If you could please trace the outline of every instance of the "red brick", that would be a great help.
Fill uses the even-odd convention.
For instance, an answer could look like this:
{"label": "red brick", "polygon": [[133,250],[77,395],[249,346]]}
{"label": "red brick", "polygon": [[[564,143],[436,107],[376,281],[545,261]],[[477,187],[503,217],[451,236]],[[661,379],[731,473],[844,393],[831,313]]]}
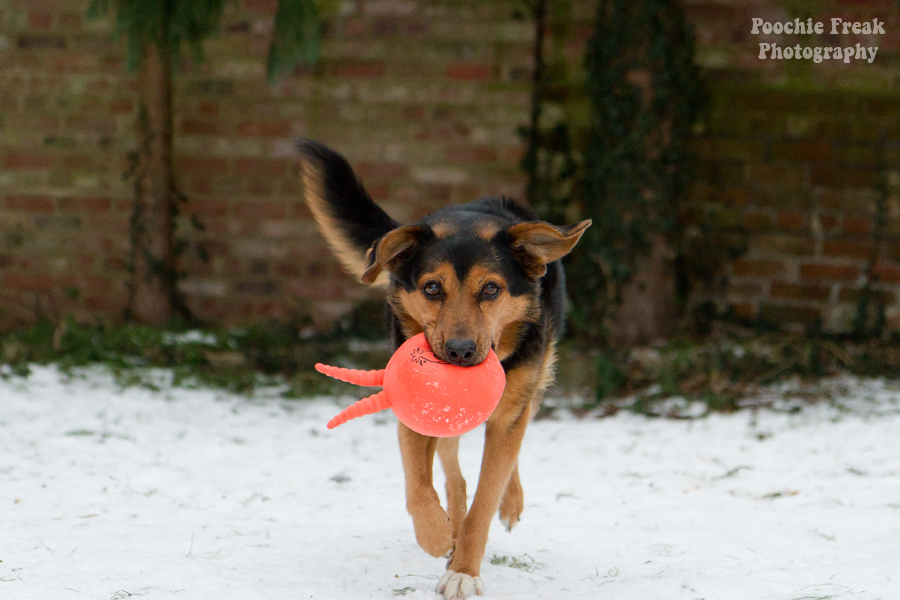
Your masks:
{"label": "red brick", "polygon": [[256,196],[260,196],[271,195],[275,188],[276,181],[270,177],[266,176],[254,176],[246,178],[246,187],[247,193]]}
{"label": "red brick", "polygon": [[839,189],[852,188],[869,188],[873,187],[877,179],[877,173],[872,170],[847,168],[838,168],[831,165],[830,166],[814,167],[811,172],[811,181],[813,185],[830,187]]}
{"label": "red brick", "polygon": [[823,240],[822,252],[825,256],[855,259],[860,260],[867,260],[871,258],[874,246],[873,242],[841,239]]}
{"label": "red brick", "polygon": [[243,0],[244,7],[248,12],[265,14],[274,16],[277,11],[278,4],[278,0]]}
{"label": "red brick", "polygon": [[449,65],[446,69],[445,73],[447,77],[452,80],[471,81],[484,81],[493,78],[493,69],[491,65],[468,62],[461,62]]}
{"label": "red brick", "polygon": [[53,280],[50,276],[33,274],[23,274],[7,273],[2,276],[3,286],[7,289],[22,289],[30,291],[50,291],[53,286]]}
{"label": "red brick", "polygon": [[731,305],[732,312],[737,319],[744,321],[752,321],[756,319],[757,315],[756,307],[754,304],[744,303],[736,303]]}
{"label": "red brick", "polygon": [[354,165],[354,170],[358,177],[364,181],[373,180],[395,179],[404,178],[409,176],[409,168],[406,163],[386,162],[361,162]]}
{"label": "red brick", "polygon": [[391,199],[391,187],[387,184],[367,184],[366,189],[374,200],[380,203]]}
{"label": "red brick", "polygon": [[311,281],[289,282],[286,286],[286,291],[300,298],[325,299],[339,299],[343,297],[343,287],[340,283],[318,280],[316,281]]}
{"label": "red brick", "polygon": [[770,277],[784,277],[788,275],[789,271],[788,264],[784,262],[768,260],[751,259],[742,257],[734,261],[733,266],[733,273],[737,276]]}
{"label": "red brick", "polygon": [[417,11],[417,2],[410,0],[367,0],[363,5],[366,13],[372,15],[389,16],[394,18],[401,17],[407,17]]}
{"label": "red brick", "polygon": [[247,175],[257,175],[280,176],[287,173],[288,161],[284,159],[256,158],[239,158],[236,162],[235,171],[240,174]]}
{"label": "red brick", "polygon": [[218,116],[220,112],[219,102],[208,100],[203,100],[198,105],[198,112],[205,116]]}
{"label": "red brick", "polygon": [[177,172],[187,174],[195,174],[206,175],[217,174],[221,175],[228,171],[228,160],[224,158],[216,158],[186,157],[176,160],[176,168]]}
{"label": "red brick", "polygon": [[35,212],[45,213],[54,211],[54,200],[50,197],[42,196],[20,195],[12,195],[6,197],[5,204],[6,208],[13,210],[20,210],[34,213]]}
{"label": "red brick", "polygon": [[295,311],[292,306],[289,306],[282,302],[269,302],[257,302],[253,310],[255,316],[275,321],[284,321],[293,315]]}
{"label": "red brick", "polygon": [[863,271],[859,266],[811,263],[813,264],[804,264],[800,266],[800,275],[801,279],[810,280],[844,281],[853,281],[857,279]]}
{"label": "red brick", "polygon": [[291,123],[288,121],[281,120],[279,121],[265,121],[243,122],[238,126],[237,133],[243,137],[285,137],[291,135]]}
{"label": "red brick", "polygon": [[240,201],[233,204],[234,215],[241,217],[268,218],[285,218],[287,211],[286,203],[282,202],[252,201]]}
{"label": "red brick", "polygon": [[891,264],[884,262],[879,262],[874,267],[872,273],[875,278],[881,283],[900,284],[900,263],[895,264]]}
{"label": "red brick", "polygon": [[56,162],[53,157],[46,155],[22,154],[13,154],[4,157],[2,163],[3,168],[8,169],[36,170],[52,168]]}
{"label": "red brick", "polygon": [[798,284],[775,281],[770,285],[770,296],[774,298],[800,300],[823,301],[828,300],[830,293],[830,287],[807,284]]}
{"label": "red brick", "polygon": [[868,236],[874,231],[874,223],[872,219],[867,217],[857,216],[845,214],[843,220],[843,232],[850,235]]}
{"label": "red brick", "polygon": [[823,230],[827,232],[831,232],[835,230],[837,226],[838,222],[837,216],[829,215],[819,215],[818,219],[819,223]]}
{"label": "red brick", "polygon": [[110,101],[108,106],[111,113],[116,114],[128,114],[134,111],[134,101],[127,98],[120,98]]}
{"label": "red brick", "polygon": [[52,15],[47,12],[39,12],[33,11],[28,13],[28,21],[31,28],[38,29],[50,29],[52,22]]}
{"label": "red brick", "polygon": [[327,67],[327,71],[331,76],[339,78],[377,78],[384,75],[385,67],[383,62],[377,61],[360,61],[346,61],[332,64]]}
{"label": "red brick", "polygon": [[182,177],[180,184],[184,190],[188,191],[190,196],[190,194],[209,195],[214,193],[213,178],[195,176],[187,178]]}
{"label": "red brick", "polygon": [[810,218],[808,213],[797,211],[783,211],[778,213],[776,221],[780,229],[788,231],[799,232],[806,231],[809,227],[809,222]]}
{"label": "red brick", "polygon": [[302,272],[300,265],[296,263],[282,263],[280,262],[275,265],[275,274],[280,277],[289,278],[299,278]]}
{"label": "red brick", "polygon": [[528,150],[527,146],[523,144],[515,146],[511,146],[503,148],[500,153],[500,158],[504,163],[511,164],[519,164],[526,154]]}
{"label": "red brick", "polygon": [[489,146],[481,145],[476,145],[472,146],[462,146],[452,147],[447,150],[447,160],[454,162],[468,164],[476,164],[496,162],[498,158],[498,153],[496,149]]}
{"label": "red brick", "polygon": [[180,124],[180,132],[187,135],[215,135],[223,133],[219,122],[215,121],[199,119],[183,119]]}
{"label": "red brick", "polygon": [[77,211],[106,212],[110,211],[112,202],[109,198],[93,197],[85,197],[83,198],[63,198],[59,200],[59,206],[60,210],[68,211],[72,210]]}
{"label": "red brick", "polygon": [[429,111],[424,106],[418,105],[410,105],[402,107],[402,118],[404,122],[427,122],[429,114]]}
{"label": "red brick", "polygon": [[800,162],[814,162],[827,161],[831,156],[831,149],[829,143],[818,141],[781,141],[773,144],[772,154],[775,159],[782,159]]}
{"label": "red brick", "polygon": [[88,171],[96,168],[96,155],[78,155],[68,154],[61,157],[59,162],[61,167],[67,170],[80,171]]}

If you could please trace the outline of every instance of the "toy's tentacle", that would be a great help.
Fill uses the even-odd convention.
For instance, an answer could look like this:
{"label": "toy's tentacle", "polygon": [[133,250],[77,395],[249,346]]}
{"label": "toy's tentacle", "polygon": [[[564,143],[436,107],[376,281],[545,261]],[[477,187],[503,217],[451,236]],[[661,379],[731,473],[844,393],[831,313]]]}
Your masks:
{"label": "toy's tentacle", "polygon": [[362,416],[375,413],[390,407],[390,402],[384,390],[373,395],[358,401],[340,413],[327,423],[327,428],[332,429],[353,419]]}
{"label": "toy's tentacle", "polygon": [[319,363],[315,365],[317,371],[333,378],[350,383],[363,386],[383,386],[383,382],[385,369],[379,370],[368,371],[340,368]]}

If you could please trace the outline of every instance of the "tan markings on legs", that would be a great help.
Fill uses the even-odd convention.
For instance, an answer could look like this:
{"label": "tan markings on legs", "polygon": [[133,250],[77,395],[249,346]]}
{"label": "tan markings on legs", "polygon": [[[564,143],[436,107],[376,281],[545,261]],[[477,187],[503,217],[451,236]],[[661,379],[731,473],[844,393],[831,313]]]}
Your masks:
{"label": "tan markings on legs", "polygon": [[451,526],[447,514],[441,506],[439,498],[433,486],[433,459],[438,439],[421,435],[398,423],[398,434],[406,484],[407,509],[412,518],[417,542],[423,550],[436,557],[444,555],[452,548]]}
{"label": "tan markings on legs", "polygon": [[447,506],[450,519],[453,542],[457,539],[459,529],[467,513],[467,505],[466,482],[462,475],[458,459],[459,437],[443,438],[438,440],[437,451],[446,479]]}
{"label": "tan markings on legs", "polygon": [[509,532],[519,521],[524,505],[523,489],[521,485],[518,473],[517,462],[516,462],[502,498],[499,513],[499,518]]}
{"label": "tan markings on legs", "polygon": [[539,374],[532,369],[525,368],[507,374],[507,386],[498,408],[487,422],[483,458],[478,484],[471,507],[460,529],[453,556],[447,569],[475,577],[480,574],[480,564],[484,554],[491,520],[497,512],[517,459],[529,418],[531,397]]}
{"label": "tan markings on legs", "polygon": [[[521,513],[524,509],[524,495],[518,472],[518,464],[516,461],[501,502],[499,516],[501,521],[509,532],[519,522]],[[552,383],[554,379],[557,356],[555,345],[551,343],[545,355],[538,384],[530,405],[530,413],[523,418],[530,420],[531,416],[537,413],[545,391]]]}

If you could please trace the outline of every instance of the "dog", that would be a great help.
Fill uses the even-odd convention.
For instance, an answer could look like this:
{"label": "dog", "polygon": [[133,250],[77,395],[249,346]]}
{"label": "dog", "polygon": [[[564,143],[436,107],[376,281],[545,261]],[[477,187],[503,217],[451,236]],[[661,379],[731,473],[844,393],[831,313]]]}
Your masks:
{"label": "dog", "polygon": [[[395,349],[407,339],[423,331],[436,357],[459,366],[479,365],[493,348],[506,372],[506,386],[498,406],[486,421],[482,467],[471,507],[467,508],[466,484],[457,461],[458,438],[428,438],[399,423],[398,436],[405,478],[406,504],[419,546],[434,557],[449,556],[446,572],[438,583],[437,593],[447,600],[482,595],[484,586],[479,574],[492,518],[496,512],[508,531],[518,522],[524,506],[517,461],[525,430],[554,374],[555,346],[564,326],[565,296],[564,272],[559,260],[570,252],[592,221],[561,227],[537,220],[529,209],[509,199],[488,198],[440,209],[407,226],[396,222],[372,201],[346,160],[336,152],[311,140],[299,141],[299,173],[303,181],[305,199],[323,235],[344,267],[366,284],[386,284],[390,334]],[[442,507],[431,476],[435,452],[446,475],[447,510]]]}

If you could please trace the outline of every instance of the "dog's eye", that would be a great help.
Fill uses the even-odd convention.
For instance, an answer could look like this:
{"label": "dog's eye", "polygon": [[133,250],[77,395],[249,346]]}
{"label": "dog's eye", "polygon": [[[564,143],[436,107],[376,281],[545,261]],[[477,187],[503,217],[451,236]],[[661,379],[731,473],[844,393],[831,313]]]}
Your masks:
{"label": "dog's eye", "polygon": [[489,282],[482,288],[482,293],[486,298],[491,299],[496,298],[499,294],[501,290],[499,286],[493,282]]}
{"label": "dog's eye", "polygon": [[441,294],[441,286],[439,282],[434,281],[430,281],[425,284],[423,290],[424,294],[428,297],[433,298],[438,298]]}

